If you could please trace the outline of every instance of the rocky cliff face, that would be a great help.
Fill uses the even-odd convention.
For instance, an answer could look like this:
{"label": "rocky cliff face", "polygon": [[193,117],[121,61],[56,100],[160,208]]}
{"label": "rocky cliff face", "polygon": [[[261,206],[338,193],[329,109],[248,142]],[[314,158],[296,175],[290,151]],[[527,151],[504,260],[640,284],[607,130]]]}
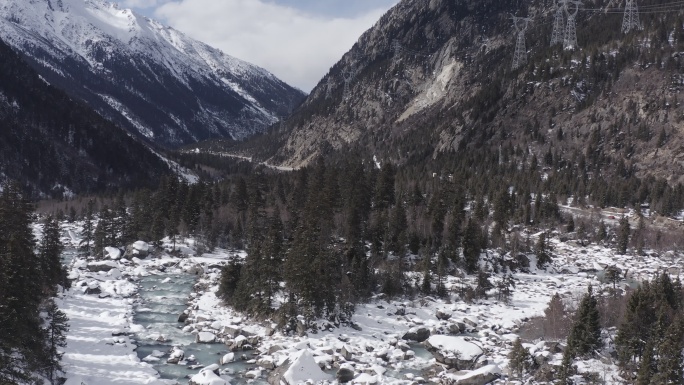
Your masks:
{"label": "rocky cliff face", "polygon": [[262,131],[281,116],[289,113],[305,97],[304,93],[287,85],[266,71],[192,39],[173,29],[110,3],[98,0],[0,0],[0,37],[22,54],[46,81],[85,101],[103,115],[152,142],[167,146],[176,146],[214,137],[240,139]]}
{"label": "rocky cliff face", "polygon": [[[591,172],[661,176],[673,182],[682,182],[681,150],[683,110],[676,97],[682,86],[680,51],[684,48],[684,34],[675,12],[642,16],[643,30],[621,33],[622,14],[616,11],[620,4],[601,0],[586,3],[577,16],[578,46],[573,49],[550,45],[555,9],[551,1],[522,2],[429,0],[425,1],[403,1],[387,13],[331,70],[281,129],[270,133],[269,142],[278,144],[271,153],[255,148],[252,152],[274,163],[296,167],[310,162],[315,157],[356,149],[366,156],[399,164],[428,161],[444,154],[480,149],[498,153],[501,162],[522,165],[535,161],[542,165],[558,164],[559,160]],[[525,36],[527,60],[519,69],[511,69],[517,36],[510,19],[511,13],[532,18]]]}

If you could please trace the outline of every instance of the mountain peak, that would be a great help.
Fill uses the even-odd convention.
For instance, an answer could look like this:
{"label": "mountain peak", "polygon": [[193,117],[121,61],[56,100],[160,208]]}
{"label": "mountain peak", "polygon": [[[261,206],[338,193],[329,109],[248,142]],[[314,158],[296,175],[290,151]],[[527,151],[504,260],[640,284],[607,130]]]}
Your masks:
{"label": "mountain peak", "polygon": [[228,55],[158,22],[112,3],[100,0],[32,0],[28,1],[0,0],[0,37],[21,53],[47,81],[84,100],[105,116],[127,127],[134,133],[162,145],[176,146],[213,137],[243,138],[263,130],[282,116],[287,114],[305,97],[302,92],[284,83],[263,69]]}

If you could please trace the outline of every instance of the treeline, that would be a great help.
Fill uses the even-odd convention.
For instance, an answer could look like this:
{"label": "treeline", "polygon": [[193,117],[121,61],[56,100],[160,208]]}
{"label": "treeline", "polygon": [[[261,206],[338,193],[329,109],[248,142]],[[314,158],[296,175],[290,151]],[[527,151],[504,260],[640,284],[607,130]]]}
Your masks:
{"label": "treeline", "polygon": [[[174,242],[181,236],[194,236],[199,254],[217,247],[248,249],[246,261],[235,261],[224,270],[220,296],[235,308],[256,315],[272,316],[276,308],[283,325],[302,315],[309,320],[326,317],[339,322],[346,320],[356,304],[379,292],[392,296],[419,292],[444,295],[444,277],[458,269],[478,276],[478,286],[464,291],[464,297],[485,296],[492,287],[486,271],[479,271],[482,250],[493,250],[496,270],[527,268],[526,254],[536,254],[539,265],[550,262],[552,254],[544,234],[532,243],[525,234],[530,227],[539,231],[559,231],[582,242],[609,242],[624,254],[631,245],[639,253],[659,239],[663,248],[664,238],[648,237],[643,218],[634,230],[625,219],[617,229],[611,229],[596,215],[589,219],[564,213],[558,205],[570,198],[573,206],[592,214],[587,204],[602,205],[606,202],[606,190],[621,189],[620,206],[632,206],[640,211],[642,202],[651,202],[652,207],[666,207],[660,203],[667,199],[667,213],[682,210],[682,188],[619,176],[596,179],[562,166],[553,153],[547,161],[531,157],[528,163],[515,166],[505,160],[511,149],[505,148],[496,153],[466,151],[458,157],[445,156],[434,160],[431,166],[397,166],[360,161],[351,157],[316,164],[290,173],[281,173],[262,167],[231,174],[226,179],[212,183],[187,184],[174,177],[163,178],[157,190],[145,189],[82,205],[85,219],[84,247],[94,247],[94,255],[101,257],[105,245],[125,245],[138,239],[156,243],[167,236]],[[406,271],[421,271],[424,278],[418,282],[406,279]],[[73,207],[67,216],[76,217]]]}
{"label": "treeline", "polygon": [[65,270],[60,261],[62,249],[59,224],[52,216],[44,221],[41,240],[37,245],[33,235],[32,226],[34,219],[32,205],[16,185],[7,184],[2,187],[0,195],[0,325],[0,384],[42,384],[46,381],[51,384],[64,383],[59,379],[61,350],[66,345],[67,318],[57,307],[53,299],[59,287],[69,287]]}

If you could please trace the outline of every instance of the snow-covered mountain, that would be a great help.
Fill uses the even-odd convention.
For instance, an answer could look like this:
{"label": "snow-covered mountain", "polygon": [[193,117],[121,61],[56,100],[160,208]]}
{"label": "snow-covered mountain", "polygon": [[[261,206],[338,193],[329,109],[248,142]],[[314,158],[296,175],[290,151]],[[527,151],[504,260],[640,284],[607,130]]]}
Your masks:
{"label": "snow-covered mountain", "polygon": [[286,84],[265,70],[235,58],[146,17],[101,0],[0,0],[0,37],[21,53],[48,82],[67,91],[72,96],[83,99],[103,115],[153,142],[168,146],[176,146],[212,137],[228,137],[240,139],[261,131],[294,108],[305,97],[304,93]]}

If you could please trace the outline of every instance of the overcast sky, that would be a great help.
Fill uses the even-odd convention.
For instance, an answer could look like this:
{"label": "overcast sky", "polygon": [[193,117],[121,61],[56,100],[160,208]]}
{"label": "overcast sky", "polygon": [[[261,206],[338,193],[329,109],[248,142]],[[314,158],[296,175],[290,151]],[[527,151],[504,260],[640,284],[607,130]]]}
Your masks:
{"label": "overcast sky", "polygon": [[119,0],[123,6],[132,8],[138,12],[156,19],[208,44],[221,49],[228,54],[265,68],[286,82],[303,90],[309,92],[343,54],[350,49],[364,31],[371,27],[398,0]]}

